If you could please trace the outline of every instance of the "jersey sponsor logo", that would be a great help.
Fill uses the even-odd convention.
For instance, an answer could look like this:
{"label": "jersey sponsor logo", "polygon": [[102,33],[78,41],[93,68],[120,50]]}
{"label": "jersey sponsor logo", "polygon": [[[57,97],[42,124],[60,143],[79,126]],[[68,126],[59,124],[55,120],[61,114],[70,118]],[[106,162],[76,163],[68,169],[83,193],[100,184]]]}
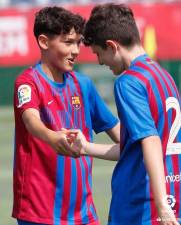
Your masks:
{"label": "jersey sponsor logo", "polygon": [[22,106],[24,104],[31,101],[31,87],[28,85],[21,85],[20,87],[19,85],[18,92],[18,99],[19,103],[18,108]]}
{"label": "jersey sponsor logo", "polygon": [[171,173],[165,177],[166,183],[171,183],[180,182],[181,180],[181,171],[180,174],[173,174]]}
{"label": "jersey sponsor logo", "polygon": [[80,109],[81,105],[80,98],[79,96],[72,96],[72,105],[76,110]]}

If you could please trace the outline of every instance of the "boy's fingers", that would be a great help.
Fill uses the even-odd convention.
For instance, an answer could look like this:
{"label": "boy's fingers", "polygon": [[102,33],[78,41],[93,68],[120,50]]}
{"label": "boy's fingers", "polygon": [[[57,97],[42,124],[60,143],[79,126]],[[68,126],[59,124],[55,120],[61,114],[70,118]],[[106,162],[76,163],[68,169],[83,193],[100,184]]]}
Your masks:
{"label": "boy's fingers", "polygon": [[81,155],[80,154],[78,150],[73,147],[73,141],[68,140],[70,141],[68,141],[67,138],[64,143],[64,148],[68,151],[77,156]]}

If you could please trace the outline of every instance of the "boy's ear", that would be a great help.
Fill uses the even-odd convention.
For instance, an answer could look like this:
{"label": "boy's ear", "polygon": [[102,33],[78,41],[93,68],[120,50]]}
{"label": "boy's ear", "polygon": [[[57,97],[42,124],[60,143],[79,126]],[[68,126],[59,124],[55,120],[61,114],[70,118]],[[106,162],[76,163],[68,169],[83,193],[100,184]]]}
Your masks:
{"label": "boy's ear", "polygon": [[112,49],[114,53],[117,51],[118,47],[118,45],[116,41],[110,40],[106,40],[106,43],[107,47],[113,48]]}
{"label": "boy's ear", "polygon": [[41,49],[46,50],[48,49],[48,37],[46,35],[42,34],[38,36],[38,43]]}

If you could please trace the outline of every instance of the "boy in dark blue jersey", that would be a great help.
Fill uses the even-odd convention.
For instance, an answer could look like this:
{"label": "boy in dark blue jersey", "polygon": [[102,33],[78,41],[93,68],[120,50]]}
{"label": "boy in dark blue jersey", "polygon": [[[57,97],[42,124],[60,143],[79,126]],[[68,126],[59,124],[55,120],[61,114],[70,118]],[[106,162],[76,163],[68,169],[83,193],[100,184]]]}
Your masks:
{"label": "boy in dark blue jersey", "polygon": [[155,62],[150,59],[142,47],[137,27],[131,9],[123,5],[107,4],[97,6],[93,9],[90,17],[86,25],[85,34],[85,44],[91,47],[93,52],[96,54],[100,64],[109,66],[113,73],[118,76],[115,82],[114,91],[117,108],[121,123],[121,136],[120,145],[101,145],[88,143],[80,132],[73,146],[82,145],[81,153],[108,160],[119,160],[114,171],[112,181],[112,198],[109,215],[108,224],[111,225],[178,225],[177,221],[181,216],[181,204],[180,199],[181,181],[180,177],[181,167],[181,134],[180,130],[181,122],[180,99],[179,93],[171,76]]}

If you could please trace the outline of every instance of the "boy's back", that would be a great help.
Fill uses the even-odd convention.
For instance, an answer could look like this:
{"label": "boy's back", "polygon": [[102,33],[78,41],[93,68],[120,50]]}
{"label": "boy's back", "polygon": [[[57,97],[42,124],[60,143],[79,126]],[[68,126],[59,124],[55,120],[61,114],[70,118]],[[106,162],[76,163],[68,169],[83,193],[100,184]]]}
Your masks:
{"label": "boy's back", "polygon": [[[115,93],[118,110],[122,123],[122,136],[121,145],[123,149],[121,153],[121,157],[114,171],[112,184],[113,192],[110,215],[110,224],[118,223],[123,224],[151,224],[151,220],[157,224],[158,222],[158,217],[154,203],[152,193],[150,189],[150,181],[144,163],[140,140],[148,136],[159,135],[162,142],[167,191],[169,201],[171,206],[175,213],[177,218],[181,218],[180,197],[180,186],[181,154],[180,109],[180,97],[178,91],[172,78],[169,74],[156,63],[151,60],[147,55],[142,55],[135,59],[127,70],[116,80],[115,87]],[[122,202],[121,207],[117,206]]]}

